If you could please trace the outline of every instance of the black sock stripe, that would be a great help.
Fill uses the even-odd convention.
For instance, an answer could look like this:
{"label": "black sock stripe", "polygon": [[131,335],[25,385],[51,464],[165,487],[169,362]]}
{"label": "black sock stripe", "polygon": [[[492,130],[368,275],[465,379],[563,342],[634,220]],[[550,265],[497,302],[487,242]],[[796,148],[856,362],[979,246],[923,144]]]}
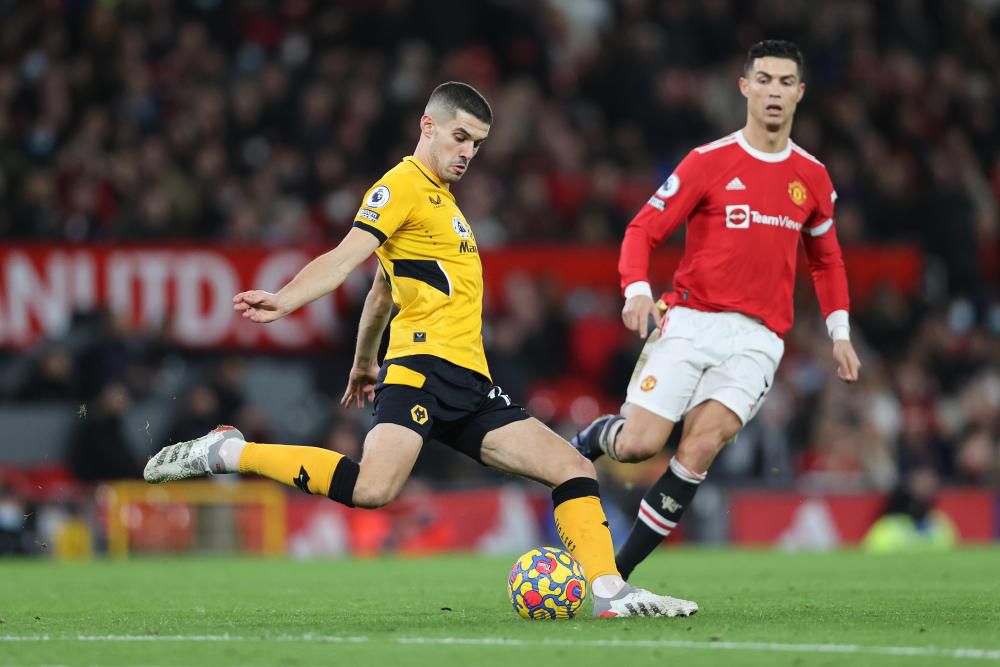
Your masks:
{"label": "black sock stripe", "polygon": [[591,496],[600,497],[599,490],[599,485],[596,479],[584,477],[578,477],[566,481],[552,490],[553,505],[556,507],[565,502],[572,499]]}
{"label": "black sock stripe", "polygon": [[330,485],[328,497],[349,507],[354,507],[353,500],[353,494],[360,471],[360,465],[345,456],[338,463],[334,471]]}

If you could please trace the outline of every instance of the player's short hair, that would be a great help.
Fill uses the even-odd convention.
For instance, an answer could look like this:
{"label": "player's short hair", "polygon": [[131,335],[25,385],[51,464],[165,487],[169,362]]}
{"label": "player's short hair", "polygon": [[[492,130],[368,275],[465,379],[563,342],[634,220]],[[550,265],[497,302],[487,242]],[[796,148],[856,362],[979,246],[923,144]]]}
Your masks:
{"label": "player's short hair", "polygon": [[766,57],[775,57],[793,60],[797,65],[800,81],[803,77],[804,71],[804,58],[800,49],[795,43],[783,40],[763,40],[750,47],[744,67],[744,76],[749,74],[756,59]]}
{"label": "player's short hair", "polygon": [[491,108],[485,98],[473,87],[465,83],[453,81],[449,81],[436,87],[429,97],[426,107],[426,113],[439,110],[447,112],[453,118],[459,109],[470,114],[487,125],[492,125],[493,116]]}

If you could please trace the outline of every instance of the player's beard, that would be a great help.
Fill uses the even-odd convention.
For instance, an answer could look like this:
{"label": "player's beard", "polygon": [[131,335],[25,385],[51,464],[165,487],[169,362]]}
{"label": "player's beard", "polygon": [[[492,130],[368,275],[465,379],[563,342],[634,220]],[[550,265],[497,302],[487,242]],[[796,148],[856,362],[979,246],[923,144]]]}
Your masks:
{"label": "player's beard", "polygon": [[458,182],[461,178],[463,174],[453,174],[445,170],[440,171],[441,176],[441,180],[448,183],[454,183]]}
{"label": "player's beard", "polygon": [[433,166],[441,181],[448,183],[454,183],[459,181],[463,174],[454,174],[449,171],[449,169],[452,163],[447,161],[437,154],[433,158],[434,164]]}
{"label": "player's beard", "polygon": [[[456,163],[448,163],[440,172],[442,180],[443,180],[449,183],[456,183],[460,181],[465,172],[463,172],[456,174],[451,172],[450,169]],[[466,170],[469,167],[465,164]]]}

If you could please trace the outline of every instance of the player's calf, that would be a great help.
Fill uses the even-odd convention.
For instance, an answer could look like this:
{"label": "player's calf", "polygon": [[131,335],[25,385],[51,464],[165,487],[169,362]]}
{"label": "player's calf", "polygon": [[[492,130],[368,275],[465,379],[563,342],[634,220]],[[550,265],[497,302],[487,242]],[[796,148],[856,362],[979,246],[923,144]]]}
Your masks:
{"label": "player's calf", "polygon": [[705,474],[692,471],[686,467],[675,457],[662,477],[648,489],[641,501],[637,517],[628,537],[616,555],[616,565],[623,577],[628,579],[635,567],[647,557],[672,531],[680,521],[683,514],[692,501],[702,481],[706,478]]}
{"label": "player's calf", "polygon": [[148,462],[144,470],[144,479],[151,484],[228,473],[263,476],[310,494],[324,495],[335,501],[352,506],[353,490],[359,475],[359,465],[340,453],[317,447],[265,444],[246,442],[240,431],[231,426],[220,426],[202,437],[165,447]]}
{"label": "player's calf", "polygon": [[630,418],[617,433],[609,434],[608,449],[615,452],[616,460],[623,462],[638,462],[646,460],[656,455],[665,447],[666,439],[659,432],[645,428],[636,421]]}

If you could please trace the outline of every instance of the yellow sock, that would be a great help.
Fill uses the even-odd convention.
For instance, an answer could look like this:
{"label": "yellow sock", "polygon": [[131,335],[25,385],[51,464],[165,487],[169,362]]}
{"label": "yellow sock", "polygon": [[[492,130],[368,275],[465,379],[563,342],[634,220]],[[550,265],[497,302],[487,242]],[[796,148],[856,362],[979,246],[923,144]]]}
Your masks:
{"label": "yellow sock", "polygon": [[325,495],[351,506],[354,483],[357,477],[358,465],[340,453],[316,447],[247,443],[240,454],[239,473],[260,475],[315,495]]}
{"label": "yellow sock", "polygon": [[597,480],[582,477],[569,480],[553,490],[554,514],[557,531],[570,553],[579,561],[590,584],[598,577],[609,574],[618,575],[611,535],[599,496]]}

